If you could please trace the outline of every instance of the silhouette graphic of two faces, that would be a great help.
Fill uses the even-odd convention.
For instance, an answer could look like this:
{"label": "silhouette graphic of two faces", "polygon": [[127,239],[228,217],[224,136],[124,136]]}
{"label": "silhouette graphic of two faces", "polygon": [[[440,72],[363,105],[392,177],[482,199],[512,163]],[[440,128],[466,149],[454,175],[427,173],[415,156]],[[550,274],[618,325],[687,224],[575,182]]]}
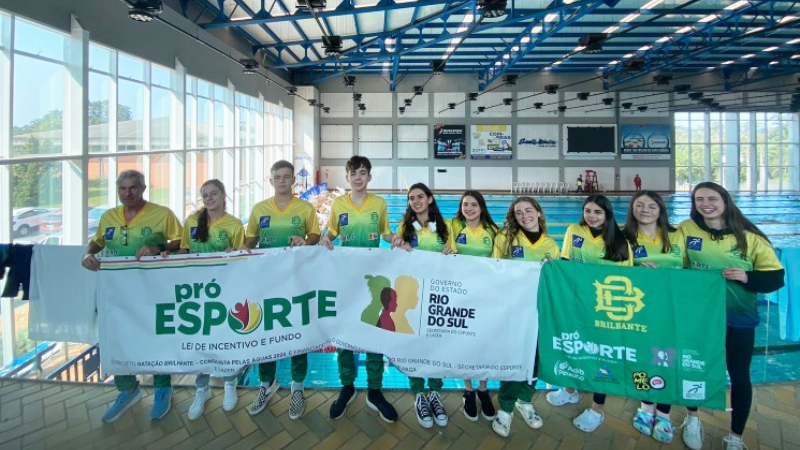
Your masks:
{"label": "silhouette graphic of two faces", "polygon": [[404,275],[397,277],[394,289],[387,277],[366,275],[365,279],[371,294],[371,302],[362,312],[361,320],[365,323],[390,331],[413,334],[413,330],[405,316],[408,311],[417,307],[419,300],[418,292],[419,286],[417,280],[412,277]]}

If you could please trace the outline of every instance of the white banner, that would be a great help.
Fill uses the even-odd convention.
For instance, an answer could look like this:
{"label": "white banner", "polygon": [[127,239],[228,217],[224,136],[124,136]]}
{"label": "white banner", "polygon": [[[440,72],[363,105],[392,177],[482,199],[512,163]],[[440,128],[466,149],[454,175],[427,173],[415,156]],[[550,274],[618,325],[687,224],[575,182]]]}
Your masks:
{"label": "white banner", "polygon": [[385,354],[396,367],[410,376],[507,380],[527,380],[532,377],[538,333],[537,292],[541,264],[418,251],[336,248],[332,251],[312,246],[248,254],[150,257],[138,262],[128,258],[105,258],[99,275],[98,298],[102,368],[109,374],[164,373],[193,373],[232,374],[245,366],[318,350],[328,346]]}

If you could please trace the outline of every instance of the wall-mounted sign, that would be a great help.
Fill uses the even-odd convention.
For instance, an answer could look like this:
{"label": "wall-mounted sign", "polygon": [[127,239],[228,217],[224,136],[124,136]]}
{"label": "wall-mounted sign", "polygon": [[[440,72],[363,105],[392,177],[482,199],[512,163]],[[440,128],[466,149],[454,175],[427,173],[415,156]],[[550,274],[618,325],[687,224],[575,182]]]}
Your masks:
{"label": "wall-mounted sign", "polygon": [[470,154],[472,159],[512,159],[513,145],[512,129],[511,125],[471,125],[471,150]]}
{"label": "wall-mounted sign", "polygon": [[438,159],[465,159],[466,155],[466,125],[434,125],[434,156]]}
{"label": "wall-mounted sign", "polygon": [[669,160],[671,157],[671,125],[621,125],[621,159],[649,160]]}

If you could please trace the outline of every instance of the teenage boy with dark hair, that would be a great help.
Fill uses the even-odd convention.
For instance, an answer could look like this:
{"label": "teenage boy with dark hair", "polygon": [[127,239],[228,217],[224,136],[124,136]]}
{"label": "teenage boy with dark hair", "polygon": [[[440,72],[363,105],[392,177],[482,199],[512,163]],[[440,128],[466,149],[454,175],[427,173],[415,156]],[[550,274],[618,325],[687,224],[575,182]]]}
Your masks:
{"label": "teenage boy with dark hair", "polygon": [[[352,156],[346,164],[346,177],[352,192],[333,201],[327,234],[320,239],[320,245],[326,246],[329,250],[333,250],[332,243],[337,237],[341,237],[342,246],[353,247],[378,248],[382,237],[387,242],[392,242],[392,234],[389,227],[387,206],[383,198],[367,193],[367,187],[371,179],[371,163],[368,158],[361,156]],[[385,398],[381,390],[384,364],[383,354],[366,353],[366,365],[368,392],[366,403],[368,407],[378,412],[383,420],[390,423],[396,421],[398,416],[396,410]],[[340,378],[342,385],[338,399],[331,405],[330,418],[337,419],[344,415],[347,407],[356,397],[354,383],[357,373],[353,351],[338,349],[338,365]]]}

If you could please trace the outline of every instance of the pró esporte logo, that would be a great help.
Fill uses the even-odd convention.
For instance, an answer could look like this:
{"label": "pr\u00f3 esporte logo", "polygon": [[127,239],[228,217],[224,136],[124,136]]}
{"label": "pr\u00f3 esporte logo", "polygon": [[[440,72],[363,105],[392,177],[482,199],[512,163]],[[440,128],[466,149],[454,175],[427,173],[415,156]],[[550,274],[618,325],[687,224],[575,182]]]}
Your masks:
{"label": "pr\u00f3 esporte logo", "polygon": [[578,330],[571,333],[563,333],[559,336],[553,336],[553,350],[559,351],[571,359],[589,359],[613,361],[622,361],[637,362],[637,353],[635,348],[623,346],[615,346],[589,341],[583,341]]}
{"label": "pr\u00f3 esporte logo", "polygon": [[232,330],[239,334],[248,334],[255,330],[261,324],[262,318],[262,312],[261,308],[257,303],[253,303],[246,300],[242,303],[236,303],[232,309],[228,313],[228,323]]}
{"label": "pr\u00f3 esporte logo", "polygon": [[399,276],[394,280],[394,287],[388,277],[380,275],[366,275],[367,287],[370,294],[370,302],[363,311],[361,317],[362,322],[389,331],[410,334],[415,332],[406,316],[407,312],[417,307],[419,300],[419,283],[416,278],[406,275]]}
{"label": "pr\u00f3 esporte logo", "polygon": [[174,301],[155,304],[155,334],[160,335],[209,335],[220,327],[226,327],[238,334],[248,334],[260,328],[266,331],[297,328],[328,317],[336,317],[336,292],[328,290],[313,290],[286,298],[280,297],[266,298],[260,301],[234,299],[230,300],[223,297],[222,286],[213,279],[208,283],[187,283],[174,285]]}

